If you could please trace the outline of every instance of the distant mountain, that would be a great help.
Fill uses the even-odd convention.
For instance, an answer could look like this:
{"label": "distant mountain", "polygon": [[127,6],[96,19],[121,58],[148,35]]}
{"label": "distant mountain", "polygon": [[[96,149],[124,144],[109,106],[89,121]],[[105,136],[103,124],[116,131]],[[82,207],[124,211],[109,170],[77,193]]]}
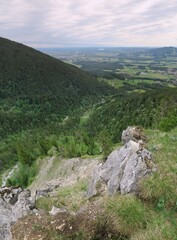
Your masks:
{"label": "distant mountain", "polygon": [[28,128],[28,127],[41,126],[42,122],[50,121],[57,116],[64,116],[70,110],[79,105],[82,100],[86,97],[95,96],[113,93],[115,90],[106,84],[101,82],[97,81],[95,77],[71,65],[65,63],[24,45],[2,38],[0,38],[0,136],[7,135],[4,133],[8,133]]}
{"label": "distant mountain", "polygon": [[154,56],[165,57],[176,56],[177,58],[177,48],[173,47],[165,47],[161,48],[157,48],[149,50],[149,53]]}

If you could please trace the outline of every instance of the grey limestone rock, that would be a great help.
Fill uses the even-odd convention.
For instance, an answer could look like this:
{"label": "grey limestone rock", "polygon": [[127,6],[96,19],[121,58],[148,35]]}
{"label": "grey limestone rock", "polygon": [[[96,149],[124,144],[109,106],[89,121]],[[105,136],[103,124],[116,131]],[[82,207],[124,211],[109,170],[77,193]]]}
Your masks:
{"label": "grey limestone rock", "polygon": [[134,126],[130,126],[125,130],[123,130],[121,140],[122,138],[122,140],[125,145],[126,142],[127,144],[129,140],[134,140],[132,141],[139,142],[137,141],[141,140],[145,141],[146,139],[146,138],[141,127]]}
{"label": "grey limestone rock", "polygon": [[34,208],[34,202],[32,198],[29,190],[24,190],[20,187],[4,187],[0,189],[0,240],[10,240],[11,238],[10,226],[18,220],[18,219],[27,214],[32,213],[32,209]]}
{"label": "grey limestone rock", "polygon": [[7,240],[12,239],[12,236],[10,230],[10,225],[5,223],[5,224],[0,222],[0,239],[3,240]]}
{"label": "grey limestone rock", "polygon": [[100,180],[101,180],[101,175],[102,165],[101,163],[99,164],[94,168],[93,172],[93,176],[90,182],[88,190],[86,196],[87,194],[87,198],[89,196],[93,196],[97,194],[97,185]]}
{"label": "grey limestone rock", "polygon": [[44,189],[42,190],[36,190],[35,195],[35,200],[36,200],[41,197],[48,197],[49,196],[49,192],[53,191],[50,189]]}
{"label": "grey limestone rock", "polygon": [[65,212],[66,214],[67,210],[64,208],[58,208],[54,206],[52,206],[52,208],[50,212],[49,211],[50,215],[56,216],[54,215],[58,215],[56,214],[61,213]]}
{"label": "grey limestone rock", "polygon": [[1,198],[0,199],[0,239],[2,240],[6,240],[11,239],[10,224],[10,223],[14,221],[14,216],[12,214],[12,210],[10,205]]}
{"label": "grey limestone rock", "polygon": [[112,152],[108,157],[107,161],[103,164],[97,166],[93,173],[93,176],[90,183],[86,196],[91,197],[101,193],[99,190],[103,187],[97,188],[97,185],[102,182],[102,183],[106,184],[106,192],[110,195],[112,195],[119,191],[121,194],[136,193],[137,189],[137,184],[139,180],[149,174],[154,170],[155,166],[153,162],[152,156],[150,152],[144,148],[143,140],[137,141],[130,140],[122,147]]}

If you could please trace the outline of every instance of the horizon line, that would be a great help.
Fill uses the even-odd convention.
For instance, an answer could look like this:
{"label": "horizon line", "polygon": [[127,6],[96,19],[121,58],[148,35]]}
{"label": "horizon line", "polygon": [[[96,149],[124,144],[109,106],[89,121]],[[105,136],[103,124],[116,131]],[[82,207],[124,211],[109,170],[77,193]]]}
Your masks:
{"label": "horizon line", "polygon": [[60,49],[67,48],[100,48],[98,49],[103,50],[107,48],[177,48],[177,46],[171,46],[164,45],[162,46],[61,46],[51,47],[53,46],[45,47],[33,47],[36,49],[51,49],[56,48]]}

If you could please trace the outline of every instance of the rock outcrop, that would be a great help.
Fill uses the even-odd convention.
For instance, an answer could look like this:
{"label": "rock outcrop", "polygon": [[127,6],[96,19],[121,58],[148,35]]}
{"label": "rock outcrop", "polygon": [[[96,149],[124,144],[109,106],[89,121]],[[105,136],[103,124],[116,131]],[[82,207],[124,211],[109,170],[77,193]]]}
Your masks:
{"label": "rock outcrop", "polygon": [[153,162],[151,153],[144,148],[144,143],[141,139],[142,139],[140,134],[135,133],[136,127],[128,127],[128,129],[124,131],[123,130],[122,139],[125,144],[123,147],[112,152],[105,163],[97,165],[93,173],[93,176],[88,189],[87,193],[87,197],[91,197],[98,194],[102,192],[106,192],[110,195],[116,194],[114,193],[119,192],[122,194],[136,193],[137,189],[137,184],[139,180],[149,174],[153,171],[155,171],[155,166]]}
{"label": "rock outcrop", "polygon": [[39,172],[34,181],[29,187],[33,196],[37,199],[42,196],[46,196],[48,195],[53,197],[56,193],[57,195],[57,189],[61,187],[71,186],[76,183],[77,183],[78,179],[80,180],[85,179],[89,179],[92,174],[93,170],[99,161],[98,158],[80,158],[62,159],[62,161],[57,157],[49,157],[51,158],[46,158],[40,162],[40,168]]}
{"label": "rock outcrop", "polygon": [[121,140],[122,138],[122,140],[124,144],[129,142],[129,140],[131,140],[137,142],[141,140],[144,142],[146,141],[146,138],[141,127],[134,126],[134,127],[129,126],[126,130],[123,130]]}
{"label": "rock outcrop", "polygon": [[30,213],[32,213],[32,209],[34,208],[34,202],[31,198],[31,195],[29,190],[23,190],[23,188],[19,187],[13,187],[7,188],[9,187],[4,187],[0,189],[0,240],[7,240],[11,239],[11,234],[10,229],[11,225],[17,221],[21,217]]}
{"label": "rock outcrop", "polygon": [[[53,157],[46,159],[40,163],[40,170],[29,190],[24,190],[23,188],[19,187],[16,188],[12,187],[9,188],[5,187],[0,188],[0,240],[7,240],[11,239],[11,235],[10,228],[17,220],[25,215],[31,214],[35,214],[41,212],[36,209],[33,209],[36,200],[41,197],[54,197],[58,196],[57,188],[62,187],[71,186],[75,184],[80,180],[90,178],[94,167],[98,164],[98,159],[90,159],[74,158],[60,161],[60,159]],[[58,213],[66,212],[66,209],[59,209],[54,206],[49,213],[54,216]],[[9,176],[9,174],[4,175],[3,186],[5,185],[7,180],[13,171],[11,171]]]}

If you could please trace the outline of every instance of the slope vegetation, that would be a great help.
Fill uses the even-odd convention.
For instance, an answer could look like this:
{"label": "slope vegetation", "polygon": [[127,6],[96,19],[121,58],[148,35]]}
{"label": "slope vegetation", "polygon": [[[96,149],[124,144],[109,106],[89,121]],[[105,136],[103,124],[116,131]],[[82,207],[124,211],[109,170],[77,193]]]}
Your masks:
{"label": "slope vegetation", "polygon": [[168,131],[172,129],[177,126],[177,88],[167,88],[159,90],[149,91],[145,93],[135,93],[127,95],[119,95],[108,98],[105,102],[98,104],[92,112],[86,124],[87,131],[92,132],[96,135],[103,129],[107,129],[111,136],[114,142],[119,141],[121,134],[122,130],[124,129],[129,125],[137,125],[142,126],[148,128],[157,128],[161,130]]}
{"label": "slope vegetation", "polygon": [[97,81],[93,76],[73,66],[67,64],[26,46],[0,37],[0,118],[0,134],[1,138],[9,134],[33,127],[39,126],[49,120],[48,118],[55,120],[55,118],[60,117],[67,113],[69,109],[73,109],[85,96],[96,96],[113,92],[113,89],[109,87],[105,84]]}

